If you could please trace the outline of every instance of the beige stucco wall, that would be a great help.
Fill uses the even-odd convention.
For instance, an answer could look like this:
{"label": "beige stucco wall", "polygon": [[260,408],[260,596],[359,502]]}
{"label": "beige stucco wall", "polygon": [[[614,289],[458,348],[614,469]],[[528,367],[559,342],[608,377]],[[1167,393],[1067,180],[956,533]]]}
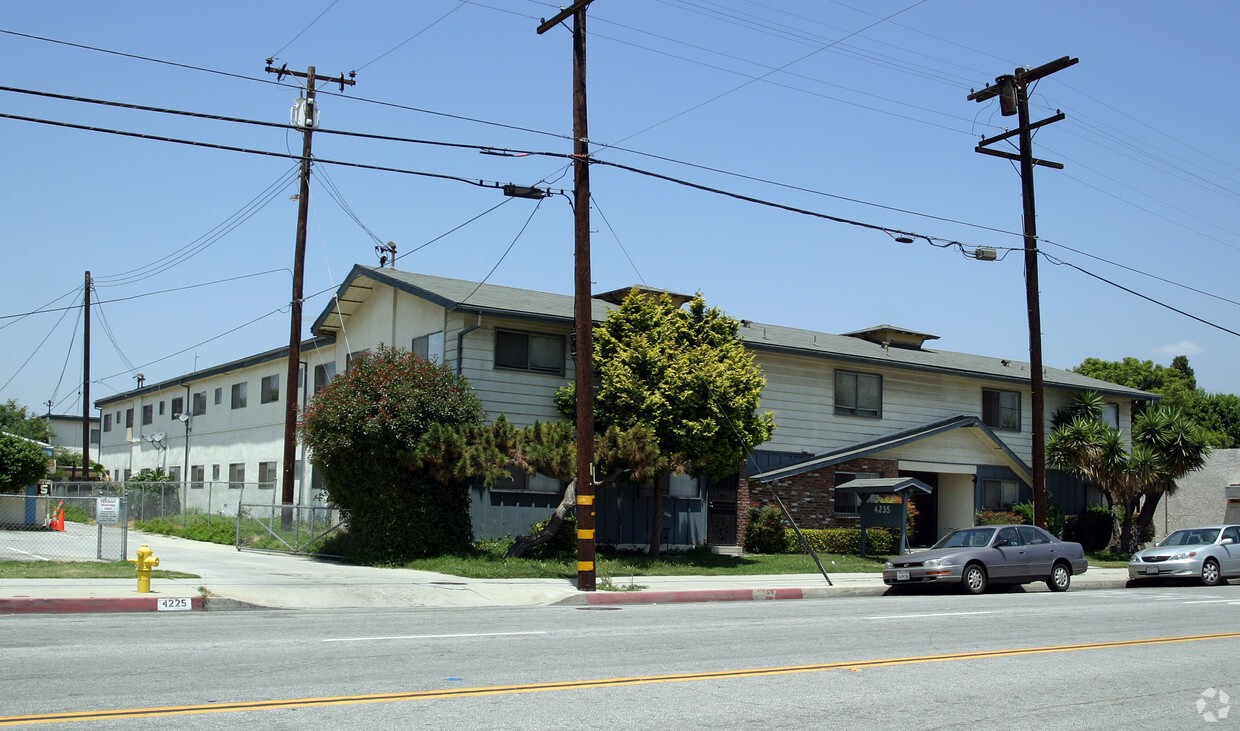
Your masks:
{"label": "beige stucco wall", "polygon": [[[1179,488],[1175,494],[1164,498],[1155,517],[1156,540],[1160,540],[1171,532],[1183,528],[1224,522],[1227,518],[1227,486],[1240,484],[1240,449],[1214,450],[1205,466],[1178,481]],[[1240,512],[1240,508],[1233,508],[1233,513]]]}

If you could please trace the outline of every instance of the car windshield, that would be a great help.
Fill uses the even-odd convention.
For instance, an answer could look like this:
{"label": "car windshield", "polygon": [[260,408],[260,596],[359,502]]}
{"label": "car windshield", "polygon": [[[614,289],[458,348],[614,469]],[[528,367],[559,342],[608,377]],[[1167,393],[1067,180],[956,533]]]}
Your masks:
{"label": "car windshield", "polygon": [[1181,546],[1213,544],[1218,536],[1220,528],[1197,528],[1177,531],[1168,536],[1160,545],[1165,546]]}
{"label": "car windshield", "polygon": [[974,528],[956,531],[947,535],[932,546],[932,548],[983,547],[988,545],[994,532],[994,528]]}

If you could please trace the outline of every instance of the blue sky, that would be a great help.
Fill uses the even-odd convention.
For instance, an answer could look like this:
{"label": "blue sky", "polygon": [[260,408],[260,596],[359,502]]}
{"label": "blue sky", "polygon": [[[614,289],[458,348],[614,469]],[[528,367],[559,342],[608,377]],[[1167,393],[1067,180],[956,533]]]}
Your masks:
{"label": "blue sky", "polygon": [[[1240,254],[1235,96],[1227,83],[1240,7],[1234,3],[889,1],[767,0],[595,0],[589,11],[589,115],[597,158],[809,211],[932,238],[903,244],[881,231],[744,202],[601,165],[592,167],[595,292],[639,283],[704,296],[734,317],[836,333],[886,323],[940,336],[935,348],[1029,360],[1022,255],[1003,251],[1021,246],[1020,178],[1012,163],[973,152],[977,141],[1016,123],[965,96],[1003,74],[1070,55],[1081,63],[1044,79],[1033,89],[1032,117],[1068,116],[1036,132],[1035,153],[1067,169],[1036,169],[1044,363],[1069,369],[1088,357],[1169,360],[1188,354],[1201,386],[1212,392],[1240,393],[1240,327],[1234,285]],[[96,279],[91,399],[133,388],[136,370],[153,382],[286,344],[296,214],[294,161],[0,118],[0,238],[7,270],[0,300],[0,396],[42,411],[80,414],[81,308],[13,318],[29,311],[80,304],[84,270]],[[5,87],[285,124],[298,87],[262,71],[266,58],[331,75],[357,70],[356,87],[320,91],[323,129],[554,153],[571,151],[571,37],[565,28],[539,36],[534,29],[559,6],[532,0],[423,0],[419,2],[97,3],[49,1],[8,7],[0,24]],[[507,200],[493,187],[321,163],[314,167],[306,265],[306,329],[354,263],[377,264],[376,241],[397,241],[400,269],[571,294],[573,215],[564,197]],[[558,157],[481,155],[475,150],[317,134],[315,157],[486,181],[571,189],[572,173]],[[2,91],[0,113],[287,154],[300,152],[300,135],[289,130],[128,110]],[[1000,261],[983,263],[960,254],[982,245],[999,249]]]}

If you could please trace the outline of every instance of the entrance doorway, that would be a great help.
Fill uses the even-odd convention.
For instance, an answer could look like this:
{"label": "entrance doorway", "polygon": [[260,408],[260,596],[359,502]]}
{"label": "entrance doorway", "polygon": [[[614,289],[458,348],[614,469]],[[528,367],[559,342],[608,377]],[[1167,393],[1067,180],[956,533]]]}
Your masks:
{"label": "entrance doorway", "polygon": [[737,500],[739,481],[739,475],[735,474],[717,481],[706,481],[707,505],[707,541],[710,546],[733,546],[738,544],[737,529]]}
{"label": "entrance doorway", "polygon": [[898,476],[916,478],[934,490],[929,493],[922,493],[918,491],[913,497],[911,503],[917,512],[912,531],[909,536],[909,542],[911,547],[924,547],[932,545],[938,538],[938,516],[939,478],[938,473],[905,471],[901,470]]}

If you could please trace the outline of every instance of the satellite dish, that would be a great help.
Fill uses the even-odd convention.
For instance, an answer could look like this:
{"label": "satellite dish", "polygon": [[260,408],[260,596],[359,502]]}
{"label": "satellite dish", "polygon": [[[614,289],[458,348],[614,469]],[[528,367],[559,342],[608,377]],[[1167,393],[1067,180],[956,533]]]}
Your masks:
{"label": "satellite dish", "polygon": [[181,412],[176,418],[182,422],[188,422],[190,418],[189,414],[185,412]]}
{"label": "satellite dish", "polygon": [[163,432],[158,432],[151,436],[152,441],[157,441],[162,443],[166,438],[166,434]]}

